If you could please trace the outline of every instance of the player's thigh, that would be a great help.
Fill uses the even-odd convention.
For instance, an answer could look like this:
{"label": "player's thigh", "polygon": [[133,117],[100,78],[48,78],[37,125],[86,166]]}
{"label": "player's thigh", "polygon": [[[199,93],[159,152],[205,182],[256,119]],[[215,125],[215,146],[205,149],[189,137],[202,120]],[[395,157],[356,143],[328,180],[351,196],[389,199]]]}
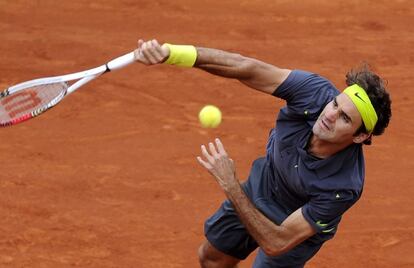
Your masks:
{"label": "player's thigh", "polygon": [[240,220],[233,206],[229,200],[226,200],[218,210],[211,217],[206,220],[204,227],[206,238],[213,247],[223,253],[241,260],[245,259],[252,252],[258,247],[257,243],[249,234]]}

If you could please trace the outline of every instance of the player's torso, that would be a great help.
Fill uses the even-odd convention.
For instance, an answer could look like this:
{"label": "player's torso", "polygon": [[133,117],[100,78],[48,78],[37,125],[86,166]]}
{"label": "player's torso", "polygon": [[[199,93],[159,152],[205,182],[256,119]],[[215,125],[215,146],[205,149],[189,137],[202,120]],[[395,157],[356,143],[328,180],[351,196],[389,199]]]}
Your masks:
{"label": "player's torso", "polygon": [[267,160],[271,168],[271,172],[267,179],[271,181],[272,190],[275,201],[283,205],[289,213],[291,213],[302,206],[321,191],[346,190],[352,190],[358,193],[362,192],[364,168],[362,149],[359,145],[351,145],[342,151],[326,159],[319,159],[307,153],[306,148],[308,141],[312,134],[312,128],[315,120],[292,120],[285,116],[282,108],[277,121],[276,128],[272,130],[267,147]]}
{"label": "player's torso", "polygon": [[302,206],[309,200],[309,190],[313,181],[317,178],[316,174],[310,170],[306,168],[303,159],[304,154],[306,154],[305,147],[312,131],[313,121],[298,121],[296,122],[279,120],[276,128],[272,130],[268,145],[267,154],[268,159],[273,170],[273,189],[274,195],[278,202],[284,204],[286,208],[293,211]]}

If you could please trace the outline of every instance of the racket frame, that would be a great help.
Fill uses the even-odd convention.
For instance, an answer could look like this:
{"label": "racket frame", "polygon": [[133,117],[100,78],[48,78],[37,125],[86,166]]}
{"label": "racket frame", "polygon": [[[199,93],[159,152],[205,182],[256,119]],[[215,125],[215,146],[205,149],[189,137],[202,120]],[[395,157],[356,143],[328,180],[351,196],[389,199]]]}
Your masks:
{"label": "racket frame", "polygon": [[66,96],[72,93],[77,89],[101,75],[110,71],[117,70],[127,66],[135,61],[134,51],[116,58],[98,67],[83,71],[59,76],[40,78],[23,82],[10,87],[1,92],[0,93],[0,100],[8,96],[16,93],[25,89],[37,86],[56,83],[64,83],[78,79],[80,79],[60,93],[53,99],[45,105],[33,111],[18,118],[12,119],[6,122],[0,123],[0,127],[13,125],[27,120],[37,116],[56,105],[58,103]]}

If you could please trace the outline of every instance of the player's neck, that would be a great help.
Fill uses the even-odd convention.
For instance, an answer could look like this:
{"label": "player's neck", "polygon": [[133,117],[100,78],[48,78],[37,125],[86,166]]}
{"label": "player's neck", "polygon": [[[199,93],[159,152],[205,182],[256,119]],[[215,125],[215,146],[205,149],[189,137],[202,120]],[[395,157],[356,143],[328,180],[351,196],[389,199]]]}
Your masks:
{"label": "player's neck", "polygon": [[351,144],[343,144],[333,143],[323,140],[319,139],[316,135],[311,134],[306,149],[308,153],[318,158],[324,159],[329,157],[342,150],[349,146]]}

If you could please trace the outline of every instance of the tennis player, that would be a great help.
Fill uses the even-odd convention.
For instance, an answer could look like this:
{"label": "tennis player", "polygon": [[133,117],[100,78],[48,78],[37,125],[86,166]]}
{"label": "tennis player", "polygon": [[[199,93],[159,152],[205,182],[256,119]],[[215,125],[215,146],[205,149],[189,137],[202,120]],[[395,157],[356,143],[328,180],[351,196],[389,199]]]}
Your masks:
{"label": "tennis player", "polygon": [[259,246],[253,267],[301,267],[318,252],[324,242],[334,237],[343,214],[361,198],[365,172],[363,146],[371,144],[373,136],[381,135],[388,124],[391,116],[391,101],[382,79],[365,66],[346,73],[346,88],[341,92],[326,78],[308,71],[282,69],[255,59],[215,49],[167,44],[160,45],[156,40],[147,41],[139,40],[135,54],[136,60],[149,65],[163,63],[187,67],[195,67],[219,76],[236,79],[254,89],[286,100],[286,106],[279,110],[275,127],[270,132],[266,148],[266,155],[254,161],[247,181],[240,183],[233,163],[219,139],[201,147],[201,157],[197,158],[200,164],[214,176],[228,198],[214,214],[204,222],[206,240],[199,249],[200,267],[234,267]]}

